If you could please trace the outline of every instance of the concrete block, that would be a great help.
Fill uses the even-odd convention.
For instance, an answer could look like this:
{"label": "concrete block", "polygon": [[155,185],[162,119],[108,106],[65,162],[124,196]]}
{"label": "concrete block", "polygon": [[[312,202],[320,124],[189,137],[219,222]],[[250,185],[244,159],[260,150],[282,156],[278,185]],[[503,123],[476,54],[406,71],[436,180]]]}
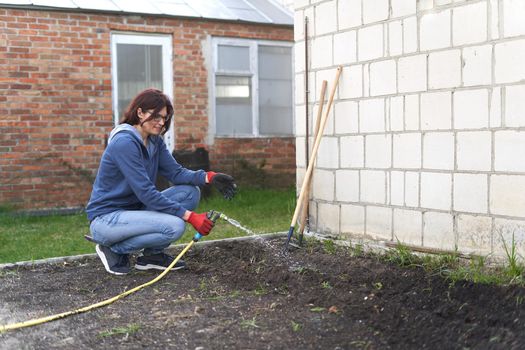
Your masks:
{"label": "concrete block", "polygon": [[464,86],[485,85],[490,85],[492,80],[492,45],[483,45],[485,46],[465,47],[463,50],[463,82]]}
{"label": "concrete block", "polygon": [[305,16],[304,11],[300,10],[294,12],[294,39],[296,43],[301,40],[304,40],[304,18]]}
{"label": "concrete block", "polygon": [[442,51],[429,54],[428,62],[429,68],[429,88],[432,89],[451,88],[460,86],[461,82],[461,50],[449,50],[447,51]]}
{"label": "concrete block", "polygon": [[323,36],[317,37],[312,40],[312,45],[310,53],[311,55],[311,66],[313,69],[326,68],[333,66],[333,48],[332,35],[327,35]]}
{"label": "concrete block", "polygon": [[393,232],[394,240],[399,241],[404,244],[414,245],[419,246],[422,244],[422,213],[419,211],[399,209],[393,209]]}
{"label": "concrete block", "polygon": [[337,11],[338,18],[339,30],[342,30],[359,26],[362,24],[362,5],[361,0],[338,0],[338,13]]}
{"label": "concrete block", "polygon": [[313,196],[318,199],[329,201],[333,201],[335,197],[335,176],[333,171],[327,170],[318,169],[314,169],[313,173],[312,190]]}
{"label": "concrete block", "polygon": [[410,92],[425,91],[427,87],[427,55],[415,55],[417,56],[401,57],[398,61],[398,92],[401,93]]}
{"label": "concrete block", "polygon": [[505,126],[510,127],[521,127],[525,126],[525,85],[517,85],[513,86],[507,86],[505,89]]}
{"label": "concrete block", "polygon": [[454,100],[454,129],[470,129],[485,128],[489,126],[488,94],[488,90],[484,89],[478,89],[476,90],[470,90],[456,91],[453,96]]}
{"label": "concrete block", "polygon": [[453,209],[460,212],[466,212],[482,214],[486,214],[488,207],[488,188],[487,175],[483,174],[475,174],[456,173],[454,174]]}
{"label": "concrete block", "polygon": [[446,5],[452,3],[452,0],[434,0],[434,5],[437,6],[441,6]]}
{"label": "concrete block", "polygon": [[392,21],[394,22],[389,22],[388,27],[388,35],[389,47],[388,52],[390,56],[396,56],[402,54],[403,50],[403,30],[402,21]]}
{"label": "concrete block", "polygon": [[294,48],[294,52],[295,72],[297,73],[306,71],[305,70],[305,43],[304,41],[300,41],[295,43]]}
{"label": "concrete block", "polygon": [[452,178],[451,174],[445,173],[421,172],[421,207],[426,208],[444,210],[451,210]]}
{"label": "concrete block", "polygon": [[404,172],[400,171],[390,171],[390,179],[389,183],[390,191],[390,204],[398,206],[404,206],[404,187],[405,179]]}
{"label": "concrete block", "polygon": [[335,66],[336,65],[348,64],[356,62],[357,58],[357,35],[356,31],[346,31],[348,32],[338,33],[334,35],[333,58]]}
{"label": "concrete block", "polygon": [[502,104],[501,99],[501,87],[494,87],[490,93],[489,119],[490,127],[502,127],[502,115],[501,108]]}
{"label": "concrete block", "polygon": [[365,136],[365,167],[370,168],[390,168],[392,163],[391,158],[391,152],[392,138],[390,134],[382,134],[380,135],[369,135]]}
{"label": "concrete block", "polygon": [[487,6],[486,2],[481,2],[457,7],[453,8],[453,30],[452,35],[453,45],[456,46],[467,44],[479,43],[487,40]]}
{"label": "concrete block", "polygon": [[306,147],[301,147],[304,145],[306,137],[296,137],[296,166],[299,167],[306,167],[305,148]]}
{"label": "concrete block", "polygon": [[429,10],[433,8],[433,0],[418,0],[417,3],[418,10],[421,11]]}
{"label": "concrete block", "polygon": [[[357,98],[363,96],[363,69],[362,65],[353,65],[348,67],[344,67],[343,71],[341,75],[338,89],[339,93],[339,98],[343,99],[350,98]],[[330,85],[327,88],[327,95],[325,99],[326,103],[329,97],[329,92],[331,88]],[[333,77],[329,80],[329,82],[333,83]]]}
{"label": "concrete block", "polygon": [[[298,167],[296,170],[296,192],[299,193],[301,189],[302,183],[303,182],[306,171],[306,170],[307,169]],[[313,190],[312,191],[313,193]]]}
{"label": "concrete block", "polygon": [[431,12],[423,15],[420,20],[420,50],[422,51],[431,50],[450,47],[451,45],[450,39],[451,35],[451,11],[449,9],[438,12]]}
{"label": "concrete block", "polygon": [[368,206],[366,208],[366,234],[374,239],[381,240],[387,240],[387,241],[392,239],[392,208]]}
{"label": "concrete block", "polygon": [[468,132],[458,132],[456,135],[456,146],[457,168],[459,170],[484,171],[491,171],[492,147],[492,139],[491,132],[487,131],[470,131]]}
{"label": "concrete block", "polygon": [[341,168],[360,168],[364,167],[364,136],[347,136],[345,137],[341,137],[340,142],[341,151],[340,154],[340,162]]}
{"label": "concrete block", "polygon": [[456,241],[453,226],[453,216],[447,213],[425,212],[423,216],[424,223],[423,228],[423,242],[424,246],[434,248],[445,250],[455,250],[456,246]]}
{"label": "concrete block", "polygon": [[383,43],[384,42],[383,35],[383,24],[379,24],[359,29],[358,32],[358,61],[365,61],[375,59],[382,57],[384,52]]}
{"label": "concrete block", "polygon": [[363,23],[366,24],[381,21],[388,19],[389,15],[389,0],[368,0],[363,2]]}
{"label": "concrete block", "polygon": [[521,217],[525,217],[525,176],[521,175],[490,175],[490,213],[498,215],[503,215]]}
{"label": "concrete block", "polygon": [[295,90],[294,92],[295,100],[296,101],[305,101],[304,90],[305,83],[304,78],[304,74],[302,73],[297,73],[299,74],[295,74],[294,86]]}
{"label": "concrete block", "polygon": [[492,218],[490,217],[466,215],[466,214],[457,215],[457,232],[458,250],[461,251],[482,255],[486,255],[491,252],[492,230]]}
{"label": "concrete block", "polygon": [[362,170],[360,173],[360,199],[362,202],[380,204],[386,204],[386,176],[384,171],[370,170]]}
{"label": "concrete block", "polygon": [[363,65],[363,96],[366,97],[370,97],[370,65],[371,64],[367,63]]}
{"label": "concrete block", "polygon": [[417,51],[418,43],[418,38],[417,17],[413,16],[403,20],[403,51],[405,54],[412,53]]}
{"label": "concrete block", "polygon": [[365,233],[365,207],[355,205],[341,204],[341,234],[352,234],[361,235]]}
{"label": "concrete block", "polygon": [[503,33],[504,37],[510,37],[517,36],[525,34],[525,21],[523,20],[525,17],[525,2],[521,0],[501,0],[503,3]]}
{"label": "concrete block", "polygon": [[451,132],[430,132],[423,135],[423,168],[427,169],[450,170],[454,170],[454,134]]}
{"label": "concrete block", "polygon": [[305,114],[305,105],[295,105],[295,135],[298,136],[305,136],[306,134],[306,124],[304,116]]}
{"label": "concrete block", "polygon": [[500,35],[499,26],[499,0],[489,0],[489,4],[490,8],[489,12],[490,14],[490,39],[495,40],[495,39],[499,39]]}
{"label": "concrete block", "polygon": [[404,128],[404,96],[395,96],[390,98],[389,113],[389,123],[391,131],[402,131]]}
{"label": "concrete block", "polygon": [[388,60],[384,61],[375,62],[370,64],[370,92],[371,96],[377,96],[381,95],[394,94],[396,91],[396,64],[395,60]]}
{"label": "concrete block", "polygon": [[405,130],[420,130],[420,125],[419,110],[420,112],[419,95],[417,94],[410,95],[405,95],[405,119],[404,117],[405,124]]}
{"label": "concrete block", "polygon": [[402,134],[393,134],[393,168],[410,169],[417,169],[421,168],[421,133],[406,133]]}
{"label": "concrete block", "polygon": [[416,0],[391,0],[392,17],[403,17],[409,15],[416,14],[417,8],[416,4]]}
{"label": "concrete block", "polygon": [[510,252],[513,246],[519,262],[523,264],[525,261],[525,223],[521,220],[512,220],[496,218],[494,222],[493,249],[494,253],[500,256],[507,257],[507,252]]}
{"label": "concrete block", "polygon": [[[495,166],[494,164],[495,171],[512,172],[525,172],[525,159],[520,151],[525,149],[525,131],[518,131],[508,130],[506,131],[496,131],[495,134]],[[516,154],[519,149],[520,155]]]}
{"label": "concrete block", "polygon": [[385,123],[385,100],[382,98],[375,98],[371,99],[363,100],[359,101],[360,121],[360,132],[386,132]]}
{"label": "concrete block", "polygon": [[317,20],[320,19],[333,18],[333,19],[337,18],[337,9],[335,0],[331,0],[326,2],[321,3],[315,6],[315,15],[316,19],[315,24],[315,35],[319,36],[337,31],[337,21],[323,20]]}
{"label": "concrete block", "polygon": [[340,213],[340,208],[338,204],[326,203],[318,203],[318,209],[317,226],[318,230],[324,233],[339,233]]}
{"label": "concrete block", "polygon": [[317,156],[317,167],[322,168],[336,169],[339,168],[339,152],[338,137],[323,137],[321,140]]}
{"label": "concrete block", "polygon": [[503,83],[516,82],[525,79],[525,39],[517,40],[500,43],[495,45],[495,79],[496,83]]}
{"label": "concrete block", "polygon": [[419,207],[419,179],[420,175],[419,172],[411,172],[409,171],[405,173],[405,205],[408,207]]}
{"label": "concrete block", "polygon": [[358,102],[354,101],[342,101],[334,103],[335,123],[335,134],[358,133]]}
{"label": "concrete block", "polygon": [[431,93],[425,93],[421,94],[421,130],[447,130],[451,129],[452,123],[452,97],[451,92],[435,92]]}
{"label": "concrete block", "polygon": [[336,170],[336,200],[342,202],[359,202],[359,190],[360,188],[359,171],[355,170]]}

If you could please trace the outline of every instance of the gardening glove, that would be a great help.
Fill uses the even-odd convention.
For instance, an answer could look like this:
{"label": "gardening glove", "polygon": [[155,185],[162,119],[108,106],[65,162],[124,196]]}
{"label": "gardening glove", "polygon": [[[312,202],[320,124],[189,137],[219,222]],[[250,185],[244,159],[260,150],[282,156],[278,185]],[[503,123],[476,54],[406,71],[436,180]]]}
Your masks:
{"label": "gardening glove", "polygon": [[203,213],[199,214],[192,212],[191,212],[187,220],[195,229],[197,232],[205,236],[209,234],[212,229],[214,225],[214,222],[210,220],[207,216],[207,213]]}
{"label": "gardening glove", "polygon": [[218,191],[222,194],[225,199],[231,200],[235,195],[237,188],[234,178],[229,175],[221,173],[217,173],[210,171],[206,173],[208,182],[209,183],[216,187]]}

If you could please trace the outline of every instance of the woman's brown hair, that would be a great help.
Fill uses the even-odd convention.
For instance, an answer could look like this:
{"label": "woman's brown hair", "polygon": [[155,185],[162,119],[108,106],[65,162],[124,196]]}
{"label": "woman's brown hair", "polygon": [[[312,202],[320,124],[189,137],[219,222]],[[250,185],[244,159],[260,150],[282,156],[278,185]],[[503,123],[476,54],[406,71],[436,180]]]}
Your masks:
{"label": "woman's brown hair", "polygon": [[[135,125],[140,124],[141,126],[146,122],[154,119],[165,106],[167,110],[167,114],[161,134],[164,135],[169,129],[171,123],[171,119],[173,115],[173,106],[168,96],[158,89],[150,88],[141,92],[131,101],[124,114],[121,124],[127,123],[125,124]],[[139,108],[144,112],[151,110],[153,111],[148,118],[141,122],[137,112]]]}

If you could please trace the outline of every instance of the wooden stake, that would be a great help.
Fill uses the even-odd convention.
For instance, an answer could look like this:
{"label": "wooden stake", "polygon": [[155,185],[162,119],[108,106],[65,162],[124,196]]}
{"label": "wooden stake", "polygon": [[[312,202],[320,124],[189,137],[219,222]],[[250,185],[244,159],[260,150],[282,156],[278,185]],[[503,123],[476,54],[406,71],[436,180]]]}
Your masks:
{"label": "wooden stake", "polygon": [[[308,214],[309,202],[309,198],[313,174],[308,181],[309,181],[306,188],[306,193],[302,205],[302,209],[300,223],[300,227],[298,231],[298,235],[302,235],[305,227]],[[322,113],[324,104],[325,95],[326,93],[327,81],[323,79],[322,85],[319,103],[319,108],[317,114],[315,126],[313,134],[315,139],[318,135],[320,126],[320,121],[322,117]],[[308,162],[307,166],[310,164]]]}
{"label": "wooden stake", "polygon": [[287,238],[286,247],[287,247],[293,233],[304,198],[306,191],[307,186],[309,183],[309,179],[311,176],[317,153],[324,131],[324,130],[337,88],[342,70],[342,66],[338,66],[335,81],[330,95],[329,100],[326,111],[320,123],[319,131],[315,141],[309,163],[303,182],[298,200],[296,206],[295,211],[291,223]]}

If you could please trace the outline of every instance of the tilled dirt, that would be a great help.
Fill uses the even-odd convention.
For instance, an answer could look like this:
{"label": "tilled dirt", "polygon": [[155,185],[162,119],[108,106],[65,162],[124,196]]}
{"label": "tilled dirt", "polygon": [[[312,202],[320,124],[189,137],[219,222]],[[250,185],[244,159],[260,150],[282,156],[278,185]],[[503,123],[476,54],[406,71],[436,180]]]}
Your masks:
{"label": "tilled dirt", "polygon": [[[41,325],[0,334],[0,349],[318,349],[525,349],[525,288],[489,286],[466,282],[452,284],[438,275],[430,275],[420,268],[404,268],[384,262],[373,256],[353,256],[352,251],[342,248],[328,252],[320,245],[314,245],[282,255],[283,238],[268,241],[256,240],[218,243],[194,247],[186,256],[187,270],[171,272],[156,284],[100,309]],[[77,262],[0,270],[0,325],[67,311],[106,299],[154,278],[157,273],[134,271],[127,276],[119,277],[107,274],[98,259],[88,258]]]}

